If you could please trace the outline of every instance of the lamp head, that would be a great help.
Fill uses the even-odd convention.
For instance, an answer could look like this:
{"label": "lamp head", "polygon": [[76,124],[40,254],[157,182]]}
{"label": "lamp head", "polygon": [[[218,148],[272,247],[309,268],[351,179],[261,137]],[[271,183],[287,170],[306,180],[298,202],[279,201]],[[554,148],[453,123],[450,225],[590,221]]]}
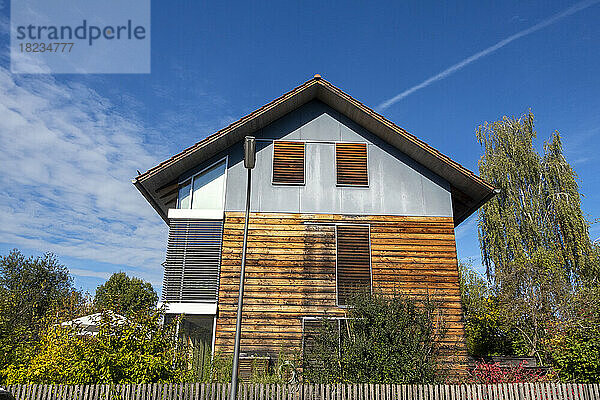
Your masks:
{"label": "lamp head", "polygon": [[246,136],[244,140],[244,164],[245,168],[249,169],[253,169],[255,167],[256,155],[256,142],[255,137],[251,136]]}

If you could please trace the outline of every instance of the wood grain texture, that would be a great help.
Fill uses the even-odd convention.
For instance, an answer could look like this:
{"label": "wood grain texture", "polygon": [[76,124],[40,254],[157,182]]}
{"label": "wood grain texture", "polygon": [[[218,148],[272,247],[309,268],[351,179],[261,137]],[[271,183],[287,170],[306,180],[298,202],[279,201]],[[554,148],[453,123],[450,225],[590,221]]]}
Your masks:
{"label": "wood grain texture", "polygon": [[273,168],[273,183],[294,184],[304,184],[305,154],[305,142],[281,141],[274,141]]}
{"label": "wood grain texture", "polygon": [[[302,317],[344,317],[345,310],[336,306],[336,224],[370,224],[372,281],[374,293],[400,293],[416,296],[429,296],[438,300],[448,329],[446,344],[454,346],[452,362],[460,369],[464,364],[465,352],[463,319],[460,297],[453,220],[449,217],[355,216],[312,214],[252,213],[250,217],[241,352],[277,355],[280,351],[293,352],[302,349]],[[229,353],[233,348],[243,233],[243,213],[227,212],[224,224],[218,312],[214,350]]]}
{"label": "wood grain texture", "polygon": [[367,145],[363,143],[336,143],[335,148],[337,185],[363,186],[368,186],[367,153]]}
{"label": "wood grain texture", "polygon": [[358,290],[364,290],[371,287],[371,259],[370,242],[369,225],[349,224],[336,226],[336,234],[337,248],[336,252],[337,264],[337,305],[346,305],[353,294]]}

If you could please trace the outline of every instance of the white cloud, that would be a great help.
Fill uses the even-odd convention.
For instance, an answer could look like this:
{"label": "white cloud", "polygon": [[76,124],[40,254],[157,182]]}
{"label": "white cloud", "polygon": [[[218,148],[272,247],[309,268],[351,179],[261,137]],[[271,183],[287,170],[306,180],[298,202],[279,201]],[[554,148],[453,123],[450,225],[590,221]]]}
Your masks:
{"label": "white cloud", "polygon": [[[111,105],[110,101],[89,88],[77,83],[62,84],[49,75],[25,76],[13,75],[5,68],[0,68],[0,162],[0,242],[20,247],[53,252],[59,255],[116,264],[154,283],[160,282],[167,228],[130,182],[137,169],[144,170],[157,163],[162,157],[157,155],[159,151],[144,144],[144,127],[139,121]],[[92,271],[95,275],[83,275],[85,270],[73,269],[73,274],[106,278],[106,271]]]}

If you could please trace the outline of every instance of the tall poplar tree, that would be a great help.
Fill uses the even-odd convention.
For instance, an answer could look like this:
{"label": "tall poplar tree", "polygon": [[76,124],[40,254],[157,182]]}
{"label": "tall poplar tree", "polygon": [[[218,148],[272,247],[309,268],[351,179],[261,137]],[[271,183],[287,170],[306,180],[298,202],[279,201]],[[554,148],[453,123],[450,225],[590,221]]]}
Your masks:
{"label": "tall poplar tree", "polygon": [[597,253],[589,239],[588,224],[582,213],[576,175],[564,157],[559,133],[555,132],[550,142],[545,143],[543,157],[533,149],[533,141],[536,137],[533,114],[529,112],[519,118],[507,118],[480,126],[475,135],[485,151],[478,165],[481,176],[502,191],[479,210],[479,237],[483,261],[489,278],[497,288],[503,313],[508,327],[521,333],[522,342],[516,352],[525,352],[540,357],[540,341],[544,334],[545,322],[560,315],[563,304],[575,287],[592,281],[597,273],[599,265]]}

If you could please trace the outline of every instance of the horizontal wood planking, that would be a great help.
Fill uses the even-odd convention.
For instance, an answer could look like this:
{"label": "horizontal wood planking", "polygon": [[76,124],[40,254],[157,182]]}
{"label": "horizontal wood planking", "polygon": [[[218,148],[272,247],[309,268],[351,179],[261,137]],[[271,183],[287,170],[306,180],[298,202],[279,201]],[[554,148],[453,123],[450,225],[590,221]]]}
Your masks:
{"label": "horizontal wood planking", "polygon": [[[281,350],[298,351],[302,342],[302,317],[320,317],[325,313],[332,318],[345,316],[345,310],[336,306],[336,247],[335,224],[370,224],[372,276],[374,291],[389,293],[403,293],[418,296],[433,296],[439,301],[448,325],[447,344],[457,344],[456,353],[460,358],[465,355],[463,318],[460,297],[453,223],[452,218],[437,217],[387,216],[352,216],[317,214],[252,213],[250,217],[241,352],[269,353],[275,355]],[[227,212],[224,225],[219,297],[219,310],[216,329],[215,350],[231,353],[235,328],[244,220],[243,212]]]}

